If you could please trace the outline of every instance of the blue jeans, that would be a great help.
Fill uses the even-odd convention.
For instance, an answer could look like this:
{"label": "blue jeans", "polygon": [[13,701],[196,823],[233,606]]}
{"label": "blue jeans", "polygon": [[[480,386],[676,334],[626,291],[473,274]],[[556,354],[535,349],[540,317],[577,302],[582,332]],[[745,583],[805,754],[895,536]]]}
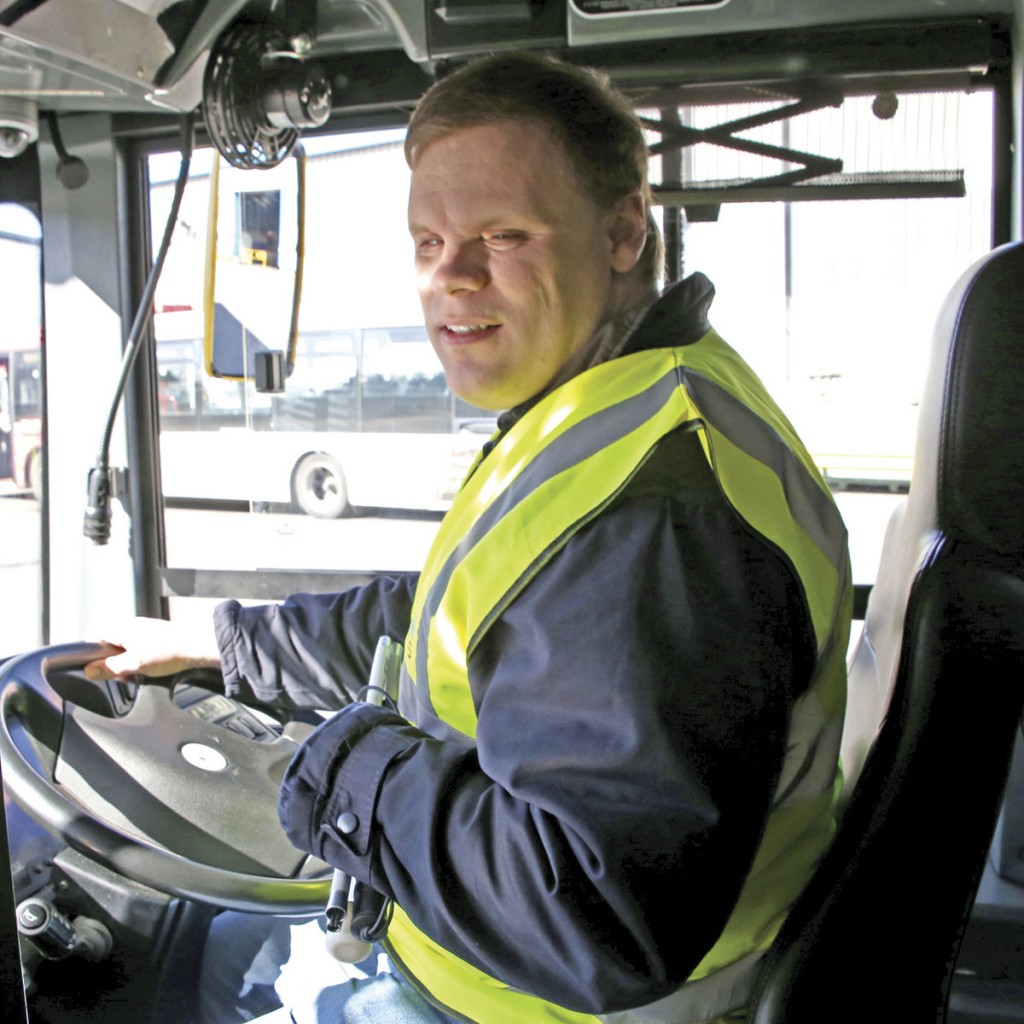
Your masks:
{"label": "blue jeans", "polygon": [[214,919],[207,941],[199,984],[200,1024],[239,1024],[259,1018],[261,1024],[457,1024],[433,1007],[394,969],[383,950],[376,946],[367,959],[356,965],[338,963],[325,949],[323,919],[276,918],[271,916],[224,912]]}

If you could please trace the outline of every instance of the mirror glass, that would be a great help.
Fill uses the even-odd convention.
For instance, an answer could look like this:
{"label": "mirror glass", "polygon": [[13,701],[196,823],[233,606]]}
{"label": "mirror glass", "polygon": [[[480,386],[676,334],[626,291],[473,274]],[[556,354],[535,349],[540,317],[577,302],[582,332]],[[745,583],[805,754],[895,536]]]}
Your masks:
{"label": "mirror glass", "polygon": [[277,166],[254,172],[231,167],[223,158],[211,159],[205,262],[204,312],[204,347],[207,372],[212,377],[236,380],[257,379],[258,356],[272,352],[284,352],[284,374],[289,375],[294,364],[304,238],[304,193],[305,153],[298,145],[290,157]]}

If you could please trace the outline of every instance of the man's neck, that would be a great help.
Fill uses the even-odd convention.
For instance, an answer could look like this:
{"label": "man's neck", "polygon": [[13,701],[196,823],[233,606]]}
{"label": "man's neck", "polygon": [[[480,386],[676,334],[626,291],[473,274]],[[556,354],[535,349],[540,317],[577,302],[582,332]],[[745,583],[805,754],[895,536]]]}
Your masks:
{"label": "man's neck", "polygon": [[545,389],[530,399],[502,413],[498,419],[499,430],[506,430],[543,397],[573,378],[594,366],[616,357],[624,348],[631,333],[658,296],[656,288],[652,283],[649,289],[637,293],[637,302],[608,315],[589,339],[566,363]]}
{"label": "man's neck", "polygon": [[[699,271],[670,286],[660,297],[653,285],[644,294],[642,300],[614,316],[607,318],[589,340],[549,386],[536,396],[500,414],[497,423],[501,435],[546,394],[587,369],[631,351],[666,345],[686,345],[695,342],[711,328],[707,316],[715,292],[713,284]],[[493,447],[496,440],[485,445],[486,452]]]}
{"label": "man's neck", "polygon": [[658,297],[656,282],[646,280],[634,271],[623,275],[617,275],[613,283],[605,315],[598,327],[588,340],[570,358],[543,392],[548,392],[590,368],[616,356],[621,350],[626,339],[641,317]]}

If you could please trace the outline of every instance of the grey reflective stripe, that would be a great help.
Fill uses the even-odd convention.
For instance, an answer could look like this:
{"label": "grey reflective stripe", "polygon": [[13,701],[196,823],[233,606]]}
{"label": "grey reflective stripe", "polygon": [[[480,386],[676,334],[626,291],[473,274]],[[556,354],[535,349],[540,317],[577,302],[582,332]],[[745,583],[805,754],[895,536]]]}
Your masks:
{"label": "grey reflective stripe", "polygon": [[[595,413],[566,430],[533,459],[500,496],[493,501],[475,521],[438,572],[421,609],[416,657],[417,688],[424,700],[428,699],[427,680],[427,661],[429,630],[456,567],[470,550],[500,521],[548,480],[601,451],[628,434],[648,420],[672,398],[679,384],[678,371],[674,368],[645,390]],[[493,451],[488,457],[492,459],[500,457]]]}
{"label": "grey reflective stripe", "polygon": [[696,981],[687,983],[668,996],[639,1008],[601,1015],[597,1018],[605,1024],[699,1024],[741,1009],[749,1003],[764,952],[756,951]]}
{"label": "grey reflective stripe", "polygon": [[447,742],[472,743],[465,735],[440,717],[429,703],[427,694],[414,685],[404,663],[400,675],[400,684],[398,700],[398,712],[410,722],[415,722],[418,728],[425,732],[433,738]]}
{"label": "grey reflective stripe", "polygon": [[772,809],[776,810],[820,795],[831,786],[835,776],[839,753],[843,722],[842,716],[835,715],[826,720],[812,691],[798,701],[791,720],[786,758],[772,802]]}
{"label": "grey reflective stripe", "polygon": [[846,529],[836,505],[788,445],[767,422],[720,385],[688,367],[683,367],[683,375],[686,388],[707,421],[737,447],[772,470],[779,480],[794,518],[840,574],[841,579],[845,575]]}

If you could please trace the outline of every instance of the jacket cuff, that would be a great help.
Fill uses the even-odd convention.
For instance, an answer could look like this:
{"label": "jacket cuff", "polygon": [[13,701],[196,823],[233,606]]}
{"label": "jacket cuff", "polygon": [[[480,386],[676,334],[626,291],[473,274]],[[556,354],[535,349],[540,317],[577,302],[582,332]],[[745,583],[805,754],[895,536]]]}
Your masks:
{"label": "jacket cuff", "polygon": [[279,820],[293,845],[333,865],[368,880],[375,828],[374,815],[383,779],[390,764],[410,747],[409,725],[404,718],[384,708],[361,703],[348,706],[317,728],[296,752],[284,775],[278,807]]}
{"label": "jacket cuff", "polygon": [[241,607],[238,601],[225,601],[214,609],[214,628],[221,659],[221,669],[225,695],[236,696],[240,690],[239,682],[240,676],[234,643],[234,634],[237,627],[238,612]]}

